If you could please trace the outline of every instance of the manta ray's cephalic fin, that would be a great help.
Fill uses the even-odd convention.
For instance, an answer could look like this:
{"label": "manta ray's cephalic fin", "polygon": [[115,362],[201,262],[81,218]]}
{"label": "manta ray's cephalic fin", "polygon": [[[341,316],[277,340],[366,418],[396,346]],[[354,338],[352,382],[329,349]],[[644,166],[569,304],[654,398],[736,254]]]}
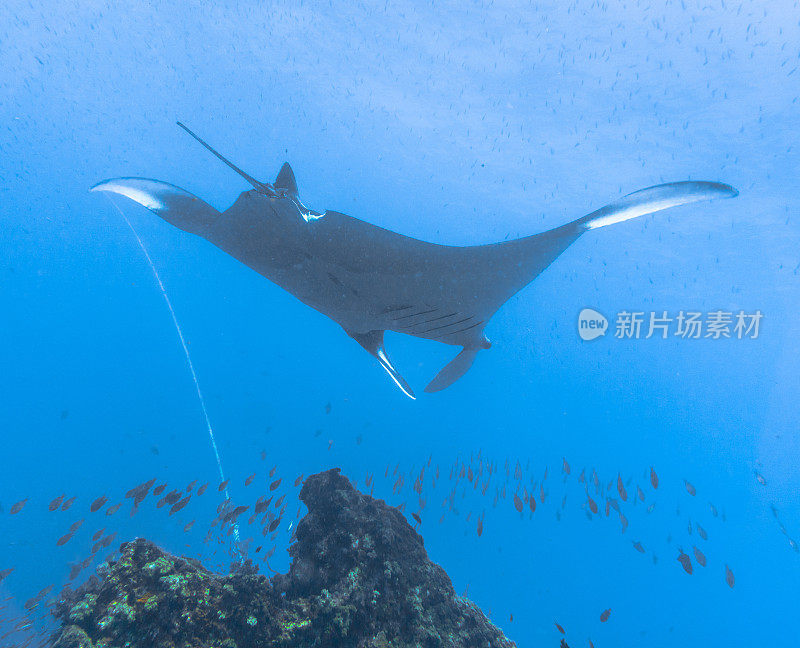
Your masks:
{"label": "manta ray's cephalic fin", "polygon": [[377,359],[380,364],[389,375],[398,387],[409,397],[415,401],[416,397],[412,389],[405,379],[396,370],[389,359],[385,351],[383,342],[384,338],[384,330],[374,330],[367,333],[355,333],[347,331],[348,335],[354,339],[367,351]]}
{"label": "manta ray's cephalic fin", "polygon": [[220,216],[220,212],[196,196],[174,185],[152,179],[128,177],[105,180],[92,187],[90,191],[114,193],[128,198],[148,209],[166,221],[186,232],[201,235]]}
{"label": "manta ray's cephalic fin", "polygon": [[220,153],[181,122],[178,120],[177,125],[185,131],[199,143],[230,168],[242,177],[258,191],[266,195],[274,195],[273,187],[267,183],[263,183],[257,180],[245,172]]}
{"label": "manta ray's cephalic fin", "polygon": [[440,391],[448,387],[464,375],[471,367],[477,354],[480,349],[476,347],[465,347],[454,359],[443,368],[425,388],[425,393],[431,393]]}

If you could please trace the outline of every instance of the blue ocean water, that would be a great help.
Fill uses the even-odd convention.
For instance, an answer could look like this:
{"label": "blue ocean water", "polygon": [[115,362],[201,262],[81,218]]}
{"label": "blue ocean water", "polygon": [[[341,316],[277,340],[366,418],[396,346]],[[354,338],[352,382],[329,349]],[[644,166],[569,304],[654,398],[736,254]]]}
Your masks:
{"label": "blue ocean water", "polygon": [[[0,585],[4,629],[17,625],[25,602],[53,582],[59,590],[101,526],[117,534],[113,543],[139,536],[228,567],[227,546],[202,542],[222,495],[205,424],[173,323],[137,241],[108,200],[87,188],[108,177],[141,176],[173,182],[223,210],[250,187],[174,125],[179,118],[256,178],[271,181],[285,160],[294,167],[303,203],[316,210],[337,210],[407,235],[439,243],[471,246],[524,236],[564,224],[641,187],[686,179],[728,182],[741,192],[736,199],[689,205],[587,233],[497,313],[485,331],[493,343],[461,381],[437,395],[421,389],[455,353],[452,347],[387,333],[388,352],[421,398],[407,400],[370,357],[334,323],[201,239],[180,232],[133,202],[116,199],[148,248],[188,342],[234,499],[251,497],[243,481],[254,472],[262,490],[274,465],[289,504],[270,568],[285,570],[290,523],[298,511],[294,477],[337,466],[360,486],[373,474],[375,495],[418,515],[429,556],[520,646],[558,646],[560,624],[571,646],[797,646],[800,634],[796,612],[800,578],[800,484],[798,431],[800,254],[797,123],[800,106],[800,5],[796,2],[511,2],[363,3],[269,2],[31,3],[12,0],[0,7],[0,423],[3,435],[0,481],[0,569],[16,568]],[[758,338],[615,337],[618,312],[762,312]],[[113,518],[87,509],[101,494],[120,502],[128,489],[151,478],[176,486],[210,481],[209,494],[175,516],[149,505],[130,518],[127,502]],[[590,515],[581,470],[615,497],[618,474],[627,488],[626,529],[617,513]],[[589,343],[578,337],[578,312],[591,307],[609,317],[610,333]],[[486,494],[450,469],[469,463],[500,470]],[[510,497],[517,482],[537,497],[537,510],[517,513]],[[708,559],[688,576],[676,558],[697,545]],[[47,503],[60,494],[77,497],[72,510],[49,512]],[[412,481],[430,459],[422,509]],[[56,542],[79,517],[88,519],[73,540],[59,547]],[[509,465],[508,493],[493,506]],[[34,628],[44,625],[47,610],[37,610]],[[429,479],[438,465],[442,475],[435,489]],[[445,501],[457,482],[455,505]]]}

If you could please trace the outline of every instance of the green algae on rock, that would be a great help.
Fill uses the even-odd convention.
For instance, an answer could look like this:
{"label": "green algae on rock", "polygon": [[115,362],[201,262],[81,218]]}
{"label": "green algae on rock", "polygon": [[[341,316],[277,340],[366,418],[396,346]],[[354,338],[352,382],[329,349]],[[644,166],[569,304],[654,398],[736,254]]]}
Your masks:
{"label": "green algae on rock", "polygon": [[515,645],[470,601],[457,595],[446,572],[428,559],[422,540],[397,509],[356,490],[337,468],[307,478],[299,496],[309,510],[296,528],[296,541],[289,550],[292,561],[288,574],[266,578],[247,563],[227,576],[211,573],[195,560],[173,557],[142,538],[122,545],[120,558],[98,570],[98,574],[76,591],[63,594],[54,612],[62,625],[54,638],[55,648],[298,648],[324,647],[359,648],[510,648]]}

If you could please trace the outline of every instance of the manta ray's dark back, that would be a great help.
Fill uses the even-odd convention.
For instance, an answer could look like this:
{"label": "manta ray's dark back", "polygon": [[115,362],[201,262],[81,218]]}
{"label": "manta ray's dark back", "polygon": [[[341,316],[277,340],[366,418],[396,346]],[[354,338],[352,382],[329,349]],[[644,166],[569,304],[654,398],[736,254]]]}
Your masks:
{"label": "manta ray's dark back", "polygon": [[181,124],[183,128],[250,183],[254,188],[241,194],[234,204],[222,213],[183,189],[163,182],[141,178],[118,178],[99,183],[92,190],[112,192],[128,197],[179,228],[202,237],[333,320],[370,353],[409,397],[415,397],[412,389],[395,368],[383,348],[384,331],[389,330],[463,347],[461,352],[431,382],[425,391],[438,391],[452,384],[470,368],[478,351],[490,346],[483,332],[493,314],[506,301],[548,267],[570,244],[586,231],[680,205],[714,198],[735,196],[738,192],[728,185],[714,182],[692,181],[663,184],[635,192],[588,215],[554,229],[512,241],[465,247],[441,245],[414,239],[335,211],[315,212],[300,202],[295,176],[288,164],[284,164],[273,184],[257,181],[234,165]]}

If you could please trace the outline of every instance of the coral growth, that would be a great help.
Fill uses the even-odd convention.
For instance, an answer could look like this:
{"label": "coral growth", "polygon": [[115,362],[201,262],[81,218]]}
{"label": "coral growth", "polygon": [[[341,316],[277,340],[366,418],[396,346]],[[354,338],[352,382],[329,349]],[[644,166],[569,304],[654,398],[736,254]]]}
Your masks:
{"label": "coral growth", "polygon": [[54,638],[56,648],[94,648],[118,646],[157,648],[259,648],[341,647],[351,648],[509,648],[514,645],[467,599],[457,596],[446,573],[428,559],[423,542],[398,510],[357,491],[336,469],[308,477],[300,494],[309,511],[296,527],[296,541],[289,549],[293,561],[288,573],[267,579],[246,564],[226,577],[208,571],[195,560],[171,556],[143,538],[121,545],[121,557],[98,571],[98,575],[76,591],[63,594],[55,612],[62,625]]}

